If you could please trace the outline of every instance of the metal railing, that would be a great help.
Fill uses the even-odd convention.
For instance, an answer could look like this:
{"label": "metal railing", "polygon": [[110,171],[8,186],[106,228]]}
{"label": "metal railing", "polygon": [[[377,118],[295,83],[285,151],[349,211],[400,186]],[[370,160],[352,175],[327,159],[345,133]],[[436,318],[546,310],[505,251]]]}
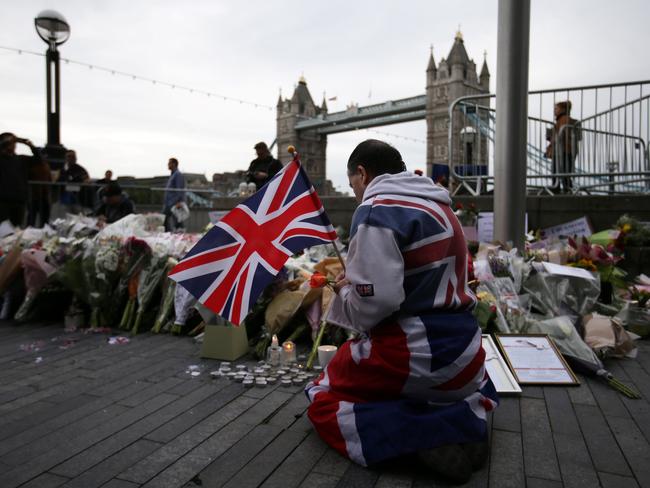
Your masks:
{"label": "metal railing", "polygon": [[[631,82],[534,91],[530,92],[528,101],[527,184],[529,191],[550,194],[559,192],[601,194],[650,192],[650,167],[648,141],[650,137],[650,81]],[[496,113],[490,104],[495,94],[478,94],[458,98],[449,106],[448,157],[451,177],[455,183],[454,192],[465,191],[474,195],[489,192],[494,188],[494,150]],[[557,102],[571,101],[570,122],[555,131],[553,108]],[[549,151],[551,140],[555,143]]]}
{"label": "metal railing", "polygon": [[[100,190],[107,185],[94,182],[81,183],[77,182],[28,181],[27,204],[42,199],[48,203],[67,202],[71,205],[77,205],[86,209],[93,209],[101,203]],[[212,198],[218,198],[224,196],[212,189],[187,187],[183,189],[169,189],[162,187],[154,187],[142,185],[124,184],[120,183],[121,190],[137,205],[158,205],[162,206],[165,192],[184,192],[189,207],[210,207]]]}

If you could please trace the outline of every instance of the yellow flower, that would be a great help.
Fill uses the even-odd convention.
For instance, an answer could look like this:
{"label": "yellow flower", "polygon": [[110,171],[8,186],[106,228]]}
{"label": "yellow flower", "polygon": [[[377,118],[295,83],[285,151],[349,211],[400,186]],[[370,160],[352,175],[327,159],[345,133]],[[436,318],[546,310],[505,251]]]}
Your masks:
{"label": "yellow flower", "polygon": [[627,223],[623,225],[622,229],[621,229],[623,233],[629,233],[632,228],[631,224]]}

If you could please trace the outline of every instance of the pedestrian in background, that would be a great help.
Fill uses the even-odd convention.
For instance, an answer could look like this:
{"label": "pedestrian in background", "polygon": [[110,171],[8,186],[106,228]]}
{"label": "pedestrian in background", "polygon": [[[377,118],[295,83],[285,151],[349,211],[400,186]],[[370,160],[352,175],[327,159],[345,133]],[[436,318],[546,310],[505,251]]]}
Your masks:
{"label": "pedestrian in background", "polygon": [[255,183],[257,191],[272,178],[276,174],[283,168],[282,163],[273,157],[265,142],[259,142],[254,146],[257,156],[250,164],[247,173],[247,183]]}
{"label": "pedestrian in background", "polygon": [[185,182],[183,174],[178,169],[179,164],[177,158],[170,158],[168,162],[168,168],[171,173],[166,185],[166,189],[164,195],[163,212],[165,215],[165,231],[172,232],[183,227],[183,223],[176,218],[172,210],[175,208],[181,208],[185,203]]}
{"label": "pedestrian in background", "polygon": [[77,156],[75,150],[67,150],[65,157],[65,162],[64,167],[59,176],[58,182],[65,184],[61,191],[60,202],[67,213],[77,214],[83,212],[83,208],[87,202],[85,196],[82,192],[81,184],[90,182],[89,173],[82,166],[77,163]]}

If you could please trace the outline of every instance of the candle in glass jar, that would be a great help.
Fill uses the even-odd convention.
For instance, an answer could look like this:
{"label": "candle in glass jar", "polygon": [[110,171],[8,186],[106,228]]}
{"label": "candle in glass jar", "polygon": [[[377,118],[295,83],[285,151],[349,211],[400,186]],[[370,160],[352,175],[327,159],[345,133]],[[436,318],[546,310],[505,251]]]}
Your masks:
{"label": "candle in glass jar", "polygon": [[290,364],[296,362],[296,354],[295,343],[291,341],[285,341],[282,345],[282,364]]}

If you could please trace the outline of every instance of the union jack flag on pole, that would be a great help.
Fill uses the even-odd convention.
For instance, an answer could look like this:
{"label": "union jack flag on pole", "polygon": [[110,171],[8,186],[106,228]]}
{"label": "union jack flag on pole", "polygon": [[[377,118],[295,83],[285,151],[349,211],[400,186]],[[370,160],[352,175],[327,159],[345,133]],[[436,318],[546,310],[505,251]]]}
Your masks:
{"label": "union jack flag on pole", "polygon": [[319,198],[301,165],[297,153],[294,152],[294,159],[257,192],[224,216],[188,253],[170,272],[169,277],[186,289],[201,303],[234,324],[240,325],[264,289],[280,271],[290,256],[306,248],[335,241],[337,235],[326,214]]}

